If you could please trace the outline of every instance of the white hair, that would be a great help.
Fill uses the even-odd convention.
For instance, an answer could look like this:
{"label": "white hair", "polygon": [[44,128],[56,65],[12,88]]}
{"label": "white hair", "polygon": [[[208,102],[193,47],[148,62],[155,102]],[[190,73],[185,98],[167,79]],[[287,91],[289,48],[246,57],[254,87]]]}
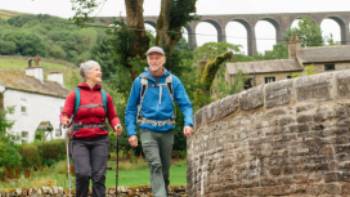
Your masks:
{"label": "white hair", "polygon": [[90,71],[94,66],[98,66],[100,67],[99,63],[93,60],[89,60],[87,61],[86,61],[80,64],[80,75],[85,79],[86,77],[86,73]]}

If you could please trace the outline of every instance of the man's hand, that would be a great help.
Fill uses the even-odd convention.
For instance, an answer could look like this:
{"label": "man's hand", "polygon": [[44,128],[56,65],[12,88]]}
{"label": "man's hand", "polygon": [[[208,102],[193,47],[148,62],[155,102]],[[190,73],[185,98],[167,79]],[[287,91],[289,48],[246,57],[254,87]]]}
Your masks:
{"label": "man's hand", "polygon": [[193,129],[191,126],[185,126],[183,130],[184,136],[186,137],[190,137],[192,135]]}
{"label": "man's hand", "polygon": [[115,131],[118,136],[120,136],[122,134],[123,128],[121,125],[122,124],[117,124],[114,128]]}
{"label": "man's hand", "polygon": [[130,136],[128,139],[128,141],[131,147],[136,148],[138,145],[138,140],[137,136],[133,135],[134,136]]}

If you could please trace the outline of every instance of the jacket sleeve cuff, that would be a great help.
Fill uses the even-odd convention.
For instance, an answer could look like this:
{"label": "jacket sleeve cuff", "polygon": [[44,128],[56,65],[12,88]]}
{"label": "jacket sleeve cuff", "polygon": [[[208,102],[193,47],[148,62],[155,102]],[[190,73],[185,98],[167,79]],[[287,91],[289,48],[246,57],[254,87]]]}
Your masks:
{"label": "jacket sleeve cuff", "polygon": [[112,124],[111,122],[113,129],[116,125],[120,124],[120,122],[119,118],[115,118],[112,120]]}

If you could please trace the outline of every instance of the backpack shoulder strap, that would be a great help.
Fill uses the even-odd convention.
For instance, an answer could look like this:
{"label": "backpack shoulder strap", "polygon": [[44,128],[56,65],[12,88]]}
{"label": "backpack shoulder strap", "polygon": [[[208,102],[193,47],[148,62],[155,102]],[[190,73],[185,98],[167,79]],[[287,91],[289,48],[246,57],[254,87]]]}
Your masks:
{"label": "backpack shoulder strap", "polygon": [[80,90],[77,86],[75,89],[75,96],[74,111],[74,115],[76,114],[79,108],[80,104]]}
{"label": "backpack shoulder strap", "polygon": [[102,102],[106,115],[107,113],[107,109],[108,111],[107,104],[107,94],[105,90],[103,89],[101,89]]}
{"label": "backpack shoulder strap", "polygon": [[148,80],[144,74],[141,74],[140,78],[141,82],[140,97],[140,101],[138,106],[137,115],[138,119],[141,118],[141,107],[144,99],[144,95],[146,91],[146,90],[148,87]]}
{"label": "backpack shoulder strap", "polygon": [[145,92],[148,87],[148,80],[142,73],[141,78],[141,87],[140,94],[141,98],[140,96],[141,99],[141,101],[144,96]]}
{"label": "backpack shoulder strap", "polygon": [[166,81],[167,87],[171,96],[171,97],[174,102],[174,96],[173,81],[173,77],[171,73],[170,75],[166,77]]}

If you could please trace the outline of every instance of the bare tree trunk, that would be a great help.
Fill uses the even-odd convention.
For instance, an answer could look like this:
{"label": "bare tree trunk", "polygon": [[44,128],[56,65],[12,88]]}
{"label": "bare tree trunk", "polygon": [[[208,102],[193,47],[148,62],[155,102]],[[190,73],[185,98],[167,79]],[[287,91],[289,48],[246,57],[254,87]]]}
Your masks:
{"label": "bare tree trunk", "polygon": [[171,26],[171,21],[172,19],[170,13],[172,12],[173,0],[162,0],[161,3],[161,8],[157,23],[157,31],[156,44],[163,47],[166,51],[169,56],[170,56],[174,47],[181,37],[182,36],[181,31],[181,27],[179,26],[180,27]]}
{"label": "bare tree trunk", "polygon": [[130,29],[130,31],[134,34],[135,38],[132,44],[130,55],[132,57],[144,57],[144,54],[148,47],[149,43],[148,37],[146,35],[144,23],[143,10],[143,0],[125,0],[127,19],[127,24]]}
{"label": "bare tree trunk", "polygon": [[170,12],[172,1],[173,0],[162,0],[161,3],[161,8],[157,23],[157,31],[156,44],[161,46],[163,47],[168,45],[170,38],[168,37],[168,33],[170,25]]}
{"label": "bare tree trunk", "polygon": [[167,66],[171,69],[175,65],[170,65],[174,63],[176,64],[176,60],[172,62],[174,48],[182,36],[182,31],[181,33],[182,28],[190,21],[195,19],[194,15],[195,11],[195,6],[196,0],[161,0],[161,8],[157,23],[157,31],[156,44],[164,48],[166,52],[169,61]]}

